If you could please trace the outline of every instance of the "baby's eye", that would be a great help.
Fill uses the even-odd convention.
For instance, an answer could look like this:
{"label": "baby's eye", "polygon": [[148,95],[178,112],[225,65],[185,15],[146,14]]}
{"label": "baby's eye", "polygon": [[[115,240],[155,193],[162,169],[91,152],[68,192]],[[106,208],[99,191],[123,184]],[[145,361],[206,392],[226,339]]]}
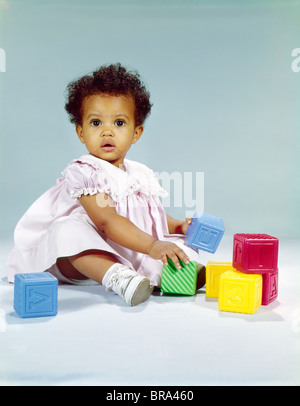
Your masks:
{"label": "baby's eye", "polygon": [[92,120],[91,123],[91,125],[96,127],[101,125],[101,121],[99,120]]}
{"label": "baby's eye", "polygon": [[115,124],[117,127],[121,127],[126,124],[125,123],[123,120],[122,120],[117,120],[116,119]]}

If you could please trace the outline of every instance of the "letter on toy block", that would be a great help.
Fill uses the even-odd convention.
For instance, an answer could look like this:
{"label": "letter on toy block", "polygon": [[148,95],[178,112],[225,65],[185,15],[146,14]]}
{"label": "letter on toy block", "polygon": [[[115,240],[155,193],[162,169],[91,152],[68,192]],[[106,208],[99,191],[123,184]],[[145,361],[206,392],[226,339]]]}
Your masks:
{"label": "letter on toy block", "polygon": [[261,306],[262,296],[262,276],[258,274],[247,274],[237,271],[227,271],[221,275],[220,280],[219,307],[220,311],[235,312],[252,314]]}
{"label": "letter on toy block", "polygon": [[55,316],[57,313],[57,301],[58,281],[54,276],[46,272],[41,273],[30,273],[16,274],[14,282],[14,308],[20,317],[25,318]]}
{"label": "letter on toy block", "polygon": [[262,300],[262,305],[267,305],[274,301],[278,296],[278,269],[277,271],[268,273],[262,275],[263,279]]}
{"label": "letter on toy block", "polygon": [[232,265],[232,262],[228,261],[208,261],[208,262],[206,266],[206,296],[212,298],[217,298],[219,297],[219,293],[220,277],[223,273],[229,270],[235,270]]}
{"label": "letter on toy block", "polygon": [[187,230],[186,236],[188,245],[194,248],[203,250],[211,253],[215,253],[222,238],[225,230],[223,222],[221,218],[206,213],[202,213],[197,210],[194,215],[191,223]]}
{"label": "letter on toy block", "polygon": [[233,265],[236,269],[246,273],[257,273],[261,274],[265,273],[274,272],[278,269],[278,247],[279,243],[277,238],[264,234],[235,234],[233,244]]}
{"label": "letter on toy block", "polygon": [[179,294],[186,295],[194,295],[196,292],[196,288],[198,269],[198,265],[196,261],[190,261],[189,264],[185,264],[184,262],[180,261],[181,269],[179,270],[175,267],[174,263],[169,259],[168,260],[169,266],[163,266],[161,284],[161,291],[165,293]]}

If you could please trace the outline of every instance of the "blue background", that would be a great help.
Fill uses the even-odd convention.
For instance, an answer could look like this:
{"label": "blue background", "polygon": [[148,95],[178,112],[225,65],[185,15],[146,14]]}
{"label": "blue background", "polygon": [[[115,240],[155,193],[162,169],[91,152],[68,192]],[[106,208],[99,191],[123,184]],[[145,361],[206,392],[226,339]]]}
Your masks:
{"label": "blue background", "polygon": [[[144,163],[156,171],[205,172],[205,211],[223,218],[227,233],[244,232],[264,232],[280,237],[300,237],[299,216],[299,138],[300,74],[291,69],[293,49],[300,47],[300,1],[258,1],[122,0],[58,0],[1,0],[0,5],[0,48],[6,49],[6,73],[0,73],[0,147],[1,233],[10,235],[19,219],[31,203],[55,182],[69,161],[86,152],[79,140],[64,110],[64,90],[70,81],[104,64],[120,62],[129,68],[138,70],[150,90],[154,106],[142,138],[130,151],[128,158]],[[184,218],[186,207],[167,210],[173,217]]]}

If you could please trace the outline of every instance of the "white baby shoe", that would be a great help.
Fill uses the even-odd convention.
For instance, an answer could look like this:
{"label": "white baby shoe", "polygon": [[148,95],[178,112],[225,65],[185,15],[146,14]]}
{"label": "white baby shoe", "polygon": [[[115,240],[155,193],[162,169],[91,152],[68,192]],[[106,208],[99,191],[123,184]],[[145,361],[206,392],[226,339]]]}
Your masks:
{"label": "white baby shoe", "polygon": [[133,270],[128,267],[121,264],[114,264],[114,271],[111,276],[106,286],[106,291],[113,291],[123,298],[125,302],[131,306],[137,305],[147,300],[150,296],[153,290],[153,286],[150,286],[150,280]]}

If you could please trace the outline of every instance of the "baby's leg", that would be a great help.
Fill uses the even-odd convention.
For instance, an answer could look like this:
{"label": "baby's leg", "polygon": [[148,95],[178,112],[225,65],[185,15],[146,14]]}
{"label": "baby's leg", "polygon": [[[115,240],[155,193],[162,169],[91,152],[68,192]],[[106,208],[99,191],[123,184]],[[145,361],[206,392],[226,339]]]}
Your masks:
{"label": "baby's leg", "polygon": [[89,250],[81,253],[77,255],[63,258],[59,258],[57,261],[57,265],[60,271],[65,277],[78,280],[91,279],[101,284],[104,276],[111,266],[118,262],[115,257],[111,254],[107,252],[98,250]]}
{"label": "baby's leg", "polygon": [[200,263],[198,263],[198,270],[197,283],[196,290],[198,290],[202,288],[206,283],[206,267]]}
{"label": "baby's leg", "polygon": [[66,277],[70,279],[91,279],[104,285],[108,291],[113,291],[123,298],[129,305],[134,306],[147,300],[151,294],[153,289],[150,285],[150,281],[145,277],[140,275],[132,269],[117,262],[116,258],[112,255],[104,251],[94,250],[89,250],[74,256],[57,259],[57,265],[61,273]]}

